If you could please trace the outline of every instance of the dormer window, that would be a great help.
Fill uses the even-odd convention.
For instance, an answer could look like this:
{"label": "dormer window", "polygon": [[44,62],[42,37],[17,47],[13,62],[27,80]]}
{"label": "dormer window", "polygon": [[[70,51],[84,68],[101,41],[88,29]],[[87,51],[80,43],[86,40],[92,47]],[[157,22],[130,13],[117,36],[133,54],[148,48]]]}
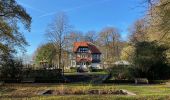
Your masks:
{"label": "dormer window", "polygon": [[79,52],[88,52],[88,48],[85,48],[81,47],[80,49],[79,47]]}

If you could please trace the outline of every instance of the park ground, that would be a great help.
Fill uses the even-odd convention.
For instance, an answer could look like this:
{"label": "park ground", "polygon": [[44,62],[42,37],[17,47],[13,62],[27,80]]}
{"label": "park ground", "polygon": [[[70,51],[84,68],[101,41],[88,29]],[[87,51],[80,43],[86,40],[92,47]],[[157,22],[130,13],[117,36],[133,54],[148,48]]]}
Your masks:
{"label": "park ground", "polygon": [[[52,83],[48,84],[43,83],[43,84],[38,83],[28,84],[29,83],[21,84],[5,84],[0,86],[0,100],[24,100],[170,100],[170,83],[168,82],[164,84],[141,85],[129,84],[94,84],[86,83],[88,84],[82,83],[72,83],[60,84]],[[90,95],[92,94],[84,95],[80,94],[70,95],[42,95],[38,94],[42,91],[47,90],[62,90],[65,89],[75,91],[83,90],[84,91],[95,89],[100,89],[107,90],[112,89],[116,90],[123,89],[132,92],[136,94],[135,96],[123,95],[107,95],[109,94],[101,95]]]}

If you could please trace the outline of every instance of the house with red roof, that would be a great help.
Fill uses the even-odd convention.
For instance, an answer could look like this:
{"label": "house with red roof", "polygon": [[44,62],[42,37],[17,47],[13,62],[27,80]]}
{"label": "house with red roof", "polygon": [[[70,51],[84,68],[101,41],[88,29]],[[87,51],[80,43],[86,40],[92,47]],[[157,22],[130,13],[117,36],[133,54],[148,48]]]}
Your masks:
{"label": "house with red roof", "polygon": [[73,50],[74,56],[74,60],[72,62],[72,66],[74,67],[89,68],[87,67],[99,68],[97,69],[101,68],[100,61],[101,63],[101,54],[100,50],[92,43],[90,42],[75,42],[74,45]]}

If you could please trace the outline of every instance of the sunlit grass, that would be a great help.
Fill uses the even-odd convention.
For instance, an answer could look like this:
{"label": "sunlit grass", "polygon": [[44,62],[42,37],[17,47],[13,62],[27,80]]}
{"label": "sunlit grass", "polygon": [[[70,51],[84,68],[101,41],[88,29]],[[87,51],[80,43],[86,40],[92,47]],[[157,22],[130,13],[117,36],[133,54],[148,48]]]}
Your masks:
{"label": "sunlit grass", "polygon": [[[117,96],[113,95],[70,95],[66,96],[39,96],[28,98],[22,98],[22,100],[169,100],[170,98],[169,96],[158,95],[144,96],[123,96],[115,95]],[[18,100],[18,99],[20,100],[20,98],[4,98],[1,100]]]}
{"label": "sunlit grass", "polygon": [[[24,99],[28,98],[34,100],[40,99],[43,100],[80,100],[78,99],[85,100],[89,100],[93,99],[97,100],[101,100],[118,99],[118,100],[125,99],[125,100],[128,99],[139,99],[143,100],[143,98],[148,98],[146,99],[153,98],[149,100],[158,99],[170,99],[169,97],[170,93],[170,86],[168,85],[132,85],[134,84],[126,85],[107,84],[85,84],[81,83],[83,84],[5,84],[5,85],[0,87],[0,99],[4,100],[7,99],[13,98],[12,100],[15,98],[15,99],[20,98]],[[94,89],[101,89],[106,90],[110,89],[113,90],[117,90],[122,89],[127,90],[136,94],[138,95],[136,96],[125,96],[107,95],[72,95],[54,96],[56,95],[45,96],[37,95],[38,92],[45,90],[67,90],[73,92],[83,91],[83,92]],[[106,98],[108,99],[105,99]]]}

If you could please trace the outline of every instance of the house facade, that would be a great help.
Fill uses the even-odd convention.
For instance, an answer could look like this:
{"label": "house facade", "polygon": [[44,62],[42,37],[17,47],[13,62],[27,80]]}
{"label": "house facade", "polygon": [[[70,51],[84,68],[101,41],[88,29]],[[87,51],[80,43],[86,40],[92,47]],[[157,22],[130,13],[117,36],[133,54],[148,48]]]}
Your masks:
{"label": "house facade", "polygon": [[73,58],[71,62],[72,67],[79,67],[86,68],[91,67],[99,69],[101,68],[101,63],[100,65],[101,59],[101,52],[99,50],[93,43],[89,42],[75,42],[74,44],[73,51],[74,54],[73,55],[74,60]]}

